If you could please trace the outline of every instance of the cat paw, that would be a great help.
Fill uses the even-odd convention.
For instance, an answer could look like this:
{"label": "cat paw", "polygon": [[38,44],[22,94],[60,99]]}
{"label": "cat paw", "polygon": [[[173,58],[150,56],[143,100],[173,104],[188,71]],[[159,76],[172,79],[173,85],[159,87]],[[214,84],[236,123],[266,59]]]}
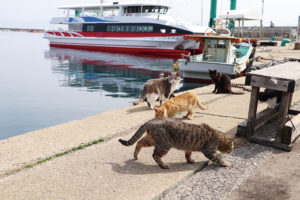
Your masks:
{"label": "cat paw", "polygon": [[169,166],[165,164],[159,164],[159,166],[163,169],[169,169]]}
{"label": "cat paw", "polygon": [[190,160],[188,160],[187,163],[190,164],[194,164],[196,162],[192,159]]}
{"label": "cat paw", "polygon": [[227,162],[223,161],[224,162],[219,163],[219,166],[223,167],[227,167],[230,166]]}

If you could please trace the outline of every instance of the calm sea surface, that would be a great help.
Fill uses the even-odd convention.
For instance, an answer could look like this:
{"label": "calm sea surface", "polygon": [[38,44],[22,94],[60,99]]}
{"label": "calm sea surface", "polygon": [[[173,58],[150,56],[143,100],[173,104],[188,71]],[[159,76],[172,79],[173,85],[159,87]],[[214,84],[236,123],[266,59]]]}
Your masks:
{"label": "calm sea surface", "polygon": [[[173,60],[167,59],[150,58],[127,55],[93,52],[64,49],[50,48],[47,40],[42,38],[43,34],[37,33],[7,32],[0,32],[0,117],[0,140],[31,131],[94,115],[102,112],[114,109],[118,109],[129,105],[140,96],[143,85],[148,79],[157,78],[161,72],[172,71]],[[180,83],[179,91],[183,91],[189,89],[203,86],[199,84],[194,84]]]}

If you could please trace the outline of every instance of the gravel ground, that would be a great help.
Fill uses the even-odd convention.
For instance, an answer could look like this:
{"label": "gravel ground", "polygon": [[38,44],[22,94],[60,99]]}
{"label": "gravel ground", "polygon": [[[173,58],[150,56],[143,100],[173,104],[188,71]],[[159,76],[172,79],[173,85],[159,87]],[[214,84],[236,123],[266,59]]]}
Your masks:
{"label": "gravel ground", "polygon": [[210,200],[215,200],[224,199],[234,190],[249,177],[254,170],[262,164],[266,157],[274,151],[278,151],[266,146],[256,145],[251,144],[249,146],[236,149],[230,154],[225,156],[225,160],[231,164],[231,166],[226,168],[222,168],[210,162],[208,166],[198,173],[190,177],[181,184],[165,194],[163,194],[159,197],[157,199],[165,200],[169,199],[176,200],[174,199],[187,200],[197,200],[201,199]]}

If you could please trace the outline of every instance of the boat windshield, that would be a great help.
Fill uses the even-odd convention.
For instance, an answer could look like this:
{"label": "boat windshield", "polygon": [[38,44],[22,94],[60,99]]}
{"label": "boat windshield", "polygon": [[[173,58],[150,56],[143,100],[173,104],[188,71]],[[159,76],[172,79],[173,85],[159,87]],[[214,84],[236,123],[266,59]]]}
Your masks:
{"label": "boat windshield", "polygon": [[151,13],[166,14],[168,10],[168,7],[160,6],[129,6],[124,8],[124,13],[141,13],[142,10],[142,13]]}

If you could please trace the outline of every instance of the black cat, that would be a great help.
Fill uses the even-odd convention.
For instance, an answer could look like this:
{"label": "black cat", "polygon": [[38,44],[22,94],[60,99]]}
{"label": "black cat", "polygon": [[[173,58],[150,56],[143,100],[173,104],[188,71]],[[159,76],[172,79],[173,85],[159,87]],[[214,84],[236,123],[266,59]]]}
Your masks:
{"label": "black cat", "polygon": [[244,94],[244,92],[233,92],[231,89],[231,80],[229,76],[221,73],[216,70],[207,70],[209,71],[209,75],[215,84],[215,90],[214,88],[213,93],[222,93],[239,94]]}
{"label": "black cat", "polygon": [[260,102],[265,102],[267,103],[269,108],[273,109],[281,102],[281,98],[282,92],[280,91],[268,89],[265,89],[264,92],[259,92],[259,98],[258,98]]}

